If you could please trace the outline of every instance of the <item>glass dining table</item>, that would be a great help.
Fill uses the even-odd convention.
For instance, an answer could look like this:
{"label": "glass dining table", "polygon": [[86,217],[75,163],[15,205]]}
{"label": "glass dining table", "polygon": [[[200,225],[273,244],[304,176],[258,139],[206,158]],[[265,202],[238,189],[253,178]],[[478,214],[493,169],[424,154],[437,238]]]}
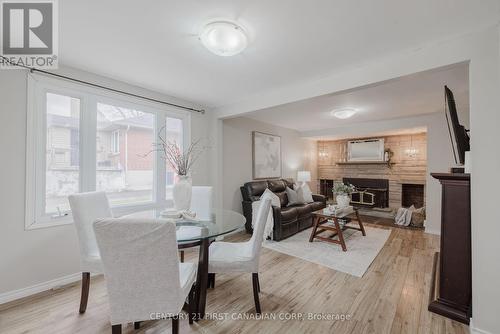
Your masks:
{"label": "glass dining table", "polygon": [[[199,254],[195,295],[195,306],[196,320],[203,319],[205,313],[208,278],[209,246],[212,241],[217,237],[229,234],[237,231],[243,228],[246,220],[244,216],[234,211],[228,210],[214,210],[210,219],[191,219],[183,218],[175,219],[176,229],[176,235],[179,249],[183,249],[193,247],[199,247]],[[173,220],[162,216],[162,209],[150,209],[129,214],[122,216],[127,218],[164,219],[168,222]]]}

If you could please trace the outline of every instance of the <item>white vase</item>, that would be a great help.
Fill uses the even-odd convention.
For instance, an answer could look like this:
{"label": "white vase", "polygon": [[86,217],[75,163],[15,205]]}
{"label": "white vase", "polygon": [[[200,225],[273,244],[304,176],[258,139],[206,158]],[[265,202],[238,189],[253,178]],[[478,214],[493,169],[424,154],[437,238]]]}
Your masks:
{"label": "white vase", "polygon": [[174,185],[173,190],[173,196],[174,206],[176,210],[182,211],[189,210],[190,208],[192,192],[192,179],[188,176],[179,176],[178,182]]}
{"label": "white vase", "polygon": [[338,206],[342,208],[349,206],[350,202],[350,196],[347,194],[340,194],[336,196],[336,201]]}

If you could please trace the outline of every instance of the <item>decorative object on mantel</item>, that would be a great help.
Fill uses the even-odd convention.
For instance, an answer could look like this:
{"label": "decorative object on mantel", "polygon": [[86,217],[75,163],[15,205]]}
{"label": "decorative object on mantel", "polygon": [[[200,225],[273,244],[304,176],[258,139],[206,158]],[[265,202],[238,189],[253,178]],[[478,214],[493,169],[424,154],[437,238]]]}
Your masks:
{"label": "decorative object on mantel", "polygon": [[252,132],[253,160],[253,179],[264,179],[277,178],[281,177],[282,170],[281,153],[281,137],[279,136],[254,131]]}
{"label": "decorative object on mantel", "polygon": [[405,150],[405,153],[408,158],[412,158],[412,159],[416,157],[418,153],[418,149],[417,149],[413,146],[412,135],[410,135],[410,147]]}
{"label": "decorative object on mantel", "polygon": [[394,154],[394,153],[390,148],[386,148],[384,154],[384,159],[387,164],[387,165],[390,169],[394,163],[391,162],[392,158]]}
{"label": "decorative object on mantel", "polygon": [[187,149],[184,151],[176,141],[169,141],[162,137],[163,129],[160,129],[159,142],[155,144],[156,150],[161,152],[165,160],[178,176],[178,182],[175,183],[173,189],[173,195],[174,207],[179,211],[187,212],[190,208],[192,192],[192,182],[190,174],[192,168],[194,164],[200,156],[204,148],[205,147],[200,147],[201,140],[197,140],[191,143]]}
{"label": "decorative object on mantel", "polygon": [[335,195],[336,193],[336,201],[339,208],[344,208],[349,206],[350,200],[350,196],[349,196],[354,190],[355,192],[355,188],[353,185],[349,184],[347,185],[341,182],[339,182],[334,184],[333,190],[332,190]]}
{"label": "decorative object on mantel", "polygon": [[394,153],[390,148],[384,149],[384,138],[378,139],[367,139],[353,140],[340,144],[340,158],[336,165],[387,165],[390,169],[394,163],[390,161]]}

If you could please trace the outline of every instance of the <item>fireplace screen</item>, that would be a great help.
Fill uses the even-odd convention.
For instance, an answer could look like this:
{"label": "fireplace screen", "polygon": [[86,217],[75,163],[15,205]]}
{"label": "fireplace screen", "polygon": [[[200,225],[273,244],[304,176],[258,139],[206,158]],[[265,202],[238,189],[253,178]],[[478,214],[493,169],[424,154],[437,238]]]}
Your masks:
{"label": "fireplace screen", "polygon": [[357,193],[353,194],[352,201],[354,205],[361,205],[374,207],[385,208],[389,206],[389,180],[387,179],[354,178],[343,178],[343,183],[347,184],[351,184],[355,186]]}
{"label": "fireplace screen", "polygon": [[375,194],[371,193],[367,191],[356,191],[351,194],[351,202],[354,204],[358,204],[371,206],[375,205]]}

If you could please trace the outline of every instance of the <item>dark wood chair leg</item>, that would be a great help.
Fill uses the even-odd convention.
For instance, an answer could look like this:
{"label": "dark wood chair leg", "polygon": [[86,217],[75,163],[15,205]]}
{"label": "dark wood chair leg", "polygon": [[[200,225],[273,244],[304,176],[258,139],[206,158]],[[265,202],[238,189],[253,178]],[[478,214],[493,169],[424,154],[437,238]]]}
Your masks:
{"label": "dark wood chair leg", "polygon": [[122,332],[122,325],[120,324],[116,325],[112,325],[112,334],[121,334]]}
{"label": "dark wood chair leg", "polygon": [[208,287],[211,288],[215,288],[215,273],[209,273],[208,276]]}
{"label": "dark wood chair leg", "polygon": [[260,282],[261,281],[257,280],[257,285],[259,294],[261,291],[260,286]]}
{"label": "dark wood chair leg", "polygon": [[85,313],[87,306],[89,294],[90,278],[90,272],[82,272],[82,280],[81,285],[82,283],[81,292],[81,298],[79,312],[81,314]]}
{"label": "dark wood chair leg", "polygon": [[183,263],[184,263],[184,252],[182,249],[180,252],[180,262]]}
{"label": "dark wood chair leg", "polygon": [[204,318],[205,314],[206,302],[207,287],[208,273],[208,260],[209,262],[208,253],[210,243],[208,239],[203,239],[201,242],[200,247],[198,264],[196,286],[196,293],[197,315],[195,320],[198,321]]}
{"label": "dark wood chair leg", "polygon": [[134,329],[140,329],[141,322],[134,322]]}
{"label": "dark wood chair leg", "polygon": [[180,317],[176,316],[172,318],[172,334],[178,334],[179,332],[179,318]]}
{"label": "dark wood chair leg", "polygon": [[259,284],[258,273],[252,273],[253,290],[254,298],[256,313],[259,314],[261,313],[261,310],[259,298]]}

